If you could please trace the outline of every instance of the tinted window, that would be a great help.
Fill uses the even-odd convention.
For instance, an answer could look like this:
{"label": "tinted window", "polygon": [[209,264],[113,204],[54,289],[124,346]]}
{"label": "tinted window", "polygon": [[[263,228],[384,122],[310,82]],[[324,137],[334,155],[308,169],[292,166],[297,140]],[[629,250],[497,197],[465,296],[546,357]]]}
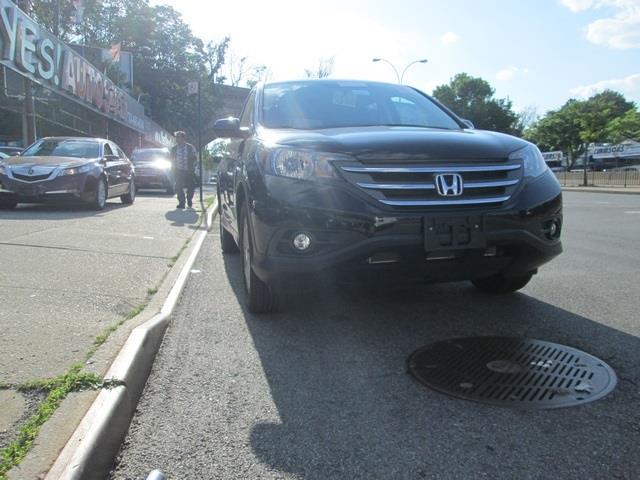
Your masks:
{"label": "tinted window", "polygon": [[110,155],[114,155],[113,151],[108,143],[104,145],[104,154],[105,156]]}
{"label": "tinted window", "polygon": [[98,158],[100,154],[99,142],[88,140],[66,139],[44,139],[33,145],[23,152],[22,156],[59,156],[83,158]]}
{"label": "tinted window", "polygon": [[252,92],[247,101],[240,119],[240,127],[250,127],[252,124],[253,111],[254,111],[255,92]]}
{"label": "tinted window", "polygon": [[264,89],[262,116],[263,124],[270,128],[285,128],[306,129],[382,125],[427,127],[447,129],[458,129],[462,128],[451,117],[428,98],[412,89],[404,86],[358,82],[298,82],[266,85]]}

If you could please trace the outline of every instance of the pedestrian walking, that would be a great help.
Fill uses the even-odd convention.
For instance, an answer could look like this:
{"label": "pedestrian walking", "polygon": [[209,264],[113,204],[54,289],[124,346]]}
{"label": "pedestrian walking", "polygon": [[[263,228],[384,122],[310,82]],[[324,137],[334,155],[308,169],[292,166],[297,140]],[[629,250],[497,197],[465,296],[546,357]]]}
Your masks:
{"label": "pedestrian walking", "polygon": [[194,192],[195,180],[195,173],[197,154],[194,146],[186,142],[186,133],[183,131],[178,131],[174,133],[177,144],[173,147],[171,152],[172,168],[175,182],[175,186],[178,202],[177,209],[184,209],[186,199],[186,205],[191,209]]}

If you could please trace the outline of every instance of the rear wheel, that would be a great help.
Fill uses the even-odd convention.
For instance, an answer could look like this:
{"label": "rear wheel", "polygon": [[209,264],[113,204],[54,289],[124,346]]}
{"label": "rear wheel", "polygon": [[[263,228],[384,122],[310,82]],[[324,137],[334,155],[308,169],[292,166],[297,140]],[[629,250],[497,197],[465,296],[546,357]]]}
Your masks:
{"label": "rear wheel", "polygon": [[494,294],[505,294],[512,293],[524,287],[531,279],[534,273],[527,273],[527,274],[516,276],[506,276],[499,274],[484,278],[472,280],[473,285],[481,291]]}
{"label": "rear wheel", "polygon": [[246,208],[243,208],[240,215],[241,220],[240,243],[242,269],[243,273],[243,278],[247,295],[247,305],[250,312],[255,313],[268,313],[274,311],[276,307],[276,297],[267,284],[258,278],[251,265],[254,253],[253,242]]}
{"label": "rear wheel", "polygon": [[133,204],[135,200],[136,192],[136,188],[135,183],[133,179],[131,179],[129,183],[129,189],[127,193],[123,195],[120,196],[121,200],[123,204]]}

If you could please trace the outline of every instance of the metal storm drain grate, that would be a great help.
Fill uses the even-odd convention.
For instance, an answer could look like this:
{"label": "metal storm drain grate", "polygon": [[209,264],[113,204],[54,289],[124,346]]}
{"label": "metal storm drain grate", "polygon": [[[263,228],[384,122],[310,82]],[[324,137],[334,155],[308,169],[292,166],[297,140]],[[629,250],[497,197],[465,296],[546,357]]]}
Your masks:
{"label": "metal storm drain grate", "polygon": [[615,373],[606,363],[586,353],[573,348],[545,341],[502,337],[475,337],[443,341],[421,348],[409,357],[409,371],[420,382],[440,392],[460,398],[489,404],[524,409],[548,409],[579,405],[597,400],[605,396],[615,388],[617,381]]}

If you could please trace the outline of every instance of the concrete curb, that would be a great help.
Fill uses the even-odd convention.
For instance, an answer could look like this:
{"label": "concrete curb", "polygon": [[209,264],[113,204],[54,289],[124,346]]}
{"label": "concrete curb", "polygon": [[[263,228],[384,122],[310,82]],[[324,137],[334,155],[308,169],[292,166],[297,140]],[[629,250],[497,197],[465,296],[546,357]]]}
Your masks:
{"label": "concrete curb", "polygon": [[73,479],[103,479],[107,477],[129,425],[169,323],[170,318],[206,236],[212,226],[214,216],[218,208],[217,201],[207,213],[205,228],[198,237],[195,246],[158,314],[145,323],[134,329],[104,377],[124,383],[123,385],[107,390],[102,390],[78,426],[46,476],[44,480]]}
{"label": "concrete curb", "polygon": [[640,195],[640,189],[630,188],[619,188],[621,189],[602,187],[562,187],[563,191],[570,192],[577,192],[598,193],[615,194]]}

